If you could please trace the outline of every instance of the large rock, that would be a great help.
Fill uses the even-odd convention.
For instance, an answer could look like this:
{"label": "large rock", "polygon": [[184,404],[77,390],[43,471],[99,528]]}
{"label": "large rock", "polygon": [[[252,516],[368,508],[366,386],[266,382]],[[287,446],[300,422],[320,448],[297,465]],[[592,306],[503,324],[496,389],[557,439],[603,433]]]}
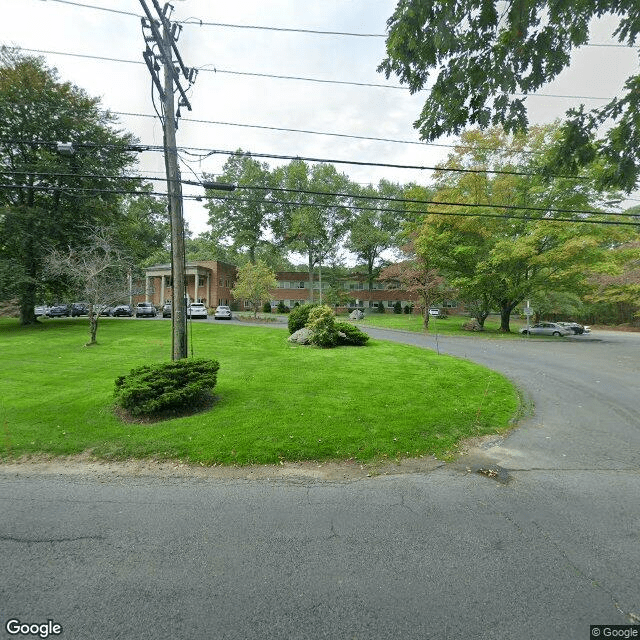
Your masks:
{"label": "large rock", "polygon": [[358,309],[353,310],[349,316],[350,320],[360,320],[364,318],[364,312]]}
{"label": "large rock", "polygon": [[288,337],[288,342],[292,343],[304,345],[310,344],[310,339],[312,334],[311,330],[306,327],[298,330],[292,334]]}
{"label": "large rock", "polygon": [[472,331],[482,331],[483,329],[476,319],[472,318],[472,319],[466,322],[462,325],[463,330]]}

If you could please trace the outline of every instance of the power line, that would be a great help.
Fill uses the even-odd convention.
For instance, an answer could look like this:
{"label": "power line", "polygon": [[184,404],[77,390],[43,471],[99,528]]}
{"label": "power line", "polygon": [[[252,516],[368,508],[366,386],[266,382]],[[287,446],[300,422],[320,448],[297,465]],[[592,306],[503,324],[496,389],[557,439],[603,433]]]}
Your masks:
{"label": "power line", "polygon": [[[430,215],[487,218],[510,219],[523,221],[558,222],[615,225],[640,227],[640,223],[615,220],[596,220],[588,218],[531,217],[508,214],[472,213],[425,210],[414,210],[409,213],[420,215]],[[105,189],[96,189],[76,187],[64,189],[52,186],[34,186],[28,188],[40,191],[60,191],[70,196],[76,192],[87,193],[91,195],[103,194],[130,195],[149,195],[167,197],[167,194],[159,192],[143,192],[131,190]],[[369,207],[358,205],[339,205],[340,208],[348,209],[376,211],[388,213],[408,213],[405,209],[383,209],[375,207]],[[268,203],[295,206],[309,206],[309,203],[304,203],[287,201],[272,200]],[[0,184],[0,189],[17,189],[26,188],[20,186]],[[200,201],[203,197],[196,195],[183,195],[184,199]],[[252,203],[264,203],[264,201],[240,198],[241,200]],[[237,198],[216,196],[216,199],[225,200],[237,200]]]}
{"label": "power line", "polygon": [[[332,159],[292,155],[238,151],[181,146],[176,149],[182,151],[202,152],[198,156],[203,159],[216,155],[241,156],[249,156],[259,158],[268,158],[280,160],[297,160],[316,163],[351,165],[426,171],[424,170],[460,173],[529,176],[542,176],[538,173],[509,170],[487,169],[470,169],[450,167],[443,167],[424,165],[411,165],[353,160]],[[9,140],[0,138],[0,142],[20,144],[38,144],[55,146],[57,141]],[[164,151],[163,146],[153,145],[128,145],[132,150],[143,151]],[[77,147],[96,148],[122,148],[122,145],[75,143]],[[561,178],[582,181],[586,181],[588,177],[557,174],[551,174],[543,177],[554,178]]]}
{"label": "power line", "polygon": [[[209,26],[221,28],[239,29],[297,33],[315,35],[340,36],[345,36],[361,38],[385,38],[389,35],[385,33],[374,33],[348,32],[331,30],[309,29],[290,27],[269,26],[261,25],[249,25],[204,21],[200,18],[192,17],[179,21],[174,21],[180,24],[192,26]],[[84,3],[76,2],[69,0],[48,0],[57,3],[92,9],[139,18],[144,17],[140,14],[121,10],[117,10]],[[594,47],[623,48],[635,49],[634,45],[630,45],[619,43],[586,43],[581,46]]]}
{"label": "power line", "polygon": [[[409,91],[408,87],[401,85],[396,85],[327,79],[302,76],[295,76],[231,70],[201,66],[197,68],[199,72],[217,73],[235,76],[297,81],[326,84],[391,89],[396,90]],[[105,56],[26,48],[18,47],[23,51],[47,55],[57,55],[120,63],[141,65],[146,63],[136,60],[132,60]],[[513,93],[514,97],[565,99],[580,100],[610,101],[610,97],[536,93],[527,94]]]}
{"label": "power line", "polygon": [[[448,206],[456,206],[472,208],[493,208],[511,210],[551,213],[562,213],[578,215],[607,215],[640,219],[640,214],[631,214],[623,212],[607,212],[590,209],[573,209],[519,205],[512,205],[489,203],[472,203],[395,197],[378,195],[357,194],[337,192],[255,185],[247,185],[239,184],[235,186],[237,190],[252,190],[320,196],[328,196],[358,200],[410,204]],[[92,178],[121,180],[166,181],[165,177],[147,176],[100,175],[92,174],[64,173],[17,171],[0,171],[0,174],[9,175],[66,178]],[[178,179],[181,184],[206,188],[206,182]],[[31,185],[15,185],[16,189],[29,189]],[[212,199],[227,199],[211,193],[208,197]],[[139,195],[150,194],[146,191],[139,191]],[[60,187],[50,186],[55,189]]]}

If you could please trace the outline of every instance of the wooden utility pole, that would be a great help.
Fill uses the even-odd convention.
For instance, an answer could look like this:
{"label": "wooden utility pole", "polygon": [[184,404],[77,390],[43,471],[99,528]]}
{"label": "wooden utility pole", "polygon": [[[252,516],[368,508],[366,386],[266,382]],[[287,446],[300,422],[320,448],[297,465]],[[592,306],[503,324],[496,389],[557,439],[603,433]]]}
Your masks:
{"label": "wooden utility pole", "polygon": [[186,306],[186,274],[183,213],[182,208],[182,193],[177,155],[176,134],[176,125],[173,115],[175,111],[173,87],[173,76],[171,35],[165,25],[163,33],[165,45],[164,49],[168,57],[164,64],[164,86],[165,90],[164,107],[164,147],[171,226],[171,238],[172,260],[171,264],[172,282],[172,360],[178,360],[187,357],[188,352]]}
{"label": "wooden utility pole", "polygon": [[[143,56],[151,74],[154,85],[162,102],[164,142],[164,152],[167,182],[168,202],[171,224],[171,240],[172,258],[171,262],[172,284],[172,359],[177,360],[188,357],[187,329],[186,273],[183,212],[182,207],[182,188],[178,163],[176,137],[177,122],[181,106],[191,107],[180,81],[181,74],[191,85],[195,79],[195,69],[186,69],[177,48],[177,37],[181,28],[167,19],[173,7],[167,3],[162,10],[156,0],[152,0],[158,18],[153,17],[144,0],[139,0],[147,17],[142,19],[143,29],[149,30],[150,35],[144,35],[147,46]],[[174,95],[175,90],[179,91],[178,109],[175,108]],[[164,70],[163,84],[159,78],[160,63]],[[173,59],[174,51],[176,55],[176,66]]]}

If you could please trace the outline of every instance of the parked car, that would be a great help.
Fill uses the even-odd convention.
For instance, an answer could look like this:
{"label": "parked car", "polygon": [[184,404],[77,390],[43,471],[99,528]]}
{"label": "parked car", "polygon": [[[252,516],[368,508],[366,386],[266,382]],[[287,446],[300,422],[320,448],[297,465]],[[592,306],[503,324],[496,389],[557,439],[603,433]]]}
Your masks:
{"label": "parked car", "polygon": [[208,318],[208,311],[205,305],[201,303],[193,303],[188,306],[187,313],[188,318]]}
{"label": "parked car", "polygon": [[229,306],[223,305],[219,305],[216,309],[214,313],[214,319],[232,319],[232,313]]}
{"label": "parked car", "polygon": [[46,305],[40,305],[35,307],[34,312],[36,317],[47,316],[49,311],[50,307]]}
{"label": "parked car", "polygon": [[[575,334],[581,334],[585,333],[585,327],[579,323],[573,322],[562,322],[558,321],[557,324],[569,329]],[[588,333],[588,326],[587,331]]]}
{"label": "parked car", "polygon": [[162,308],[162,318],[171,317],[172,313],[172,304],[170,303],[165,303]]}
{"label": "parked car", "polygon": [[136,307],[135,314],[136,318],[141,317],[156,317],[157,313],[156,309],[151,302],[139,302]]}
{"label": "parked car", "polygon": [[52,318],[55,317],[70,317],[71,313],[70,305],[64,304],[56,304],[49,308],[47,315]]}
{"label": "parked car", "polygon": [[73,303],[71,306],[71,316],[74,317],[89,315],[89,307],[87,303],[81,303]]}
{"label": "parked car", "polygon": [[99,305],[95,307],[94,308],[94,313],[95,313],[100,316],[111,316],[113,311],[112,307],[100,305]]}
{"label": "parked car", "polygon": [[114,317],[123,317],[121,316],[129,317],[133,317],[133,312],[130,305],[124,304],[126,305],[118,305],[111,310],[111,315]]}
{"label": "parked car", "polygon": [[529,327],[524,327],[519,332],[525,334],[540,335],[563,336],[574,335],[572,330],[557,323],[545,322],[540,322]]}

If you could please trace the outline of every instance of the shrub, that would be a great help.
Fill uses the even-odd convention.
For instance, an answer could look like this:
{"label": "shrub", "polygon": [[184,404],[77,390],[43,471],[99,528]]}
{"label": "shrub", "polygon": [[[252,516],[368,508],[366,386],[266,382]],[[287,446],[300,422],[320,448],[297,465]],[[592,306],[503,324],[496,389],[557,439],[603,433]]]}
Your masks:
{"label": "shrub", "polygon": [[268,301],[263,304],[263,312],[266,313],[271,313],[271,303]]}
{"label": "shrub", "polygon": [[385,309],[384,304],[381,300],[378,304],[377,309],[378,313],[385,313]]}
{"label": "shrub", "polygon": [[411,314],[413,309],[412,305],[406,304],[404,308],[404,313],[407,314]]}
{"label": "shrub", "polygon": [[310,340],[313,345],[327,348],[335,346],[339,340],[335,326],[335,316],[333,310],[325,304],[311,309],[306,326],[312,333]]}
{"label": "shrub", "polygon": [[215,387],[219,365],[216,360],[194,359],[183,359],[170,362],[143,366],[131,370],[128,375],[118,377],[115,382],[115,391],[116,403],[134,416],[148,416],[167,411],[179,411],[193,407],[193,403],[198,401],[201,396]]}
{"label": "shrub", "polygon": [[359,328],[349,323],[343,322],[335,322],[335,328],[338,333],[338,344],[361,346],[366,344],[369,339],[369,335],[360,330]]}
{"label": "shrub", "polygon": [[280,300],[277,307],[277,312],[280,313],[287,313],[289,312],[289,308],[285,305],[283,300]]}
{"label": "shrub", "polygon": [[290,334],[292,334],[296,331],[305,327],[310,313],[312,309],[318,306],[316,303],[300,305],[296,304],[289,315],[288,322],[288,329]]}
{"label": "shrub", "polygon": [[394,305],[393,310],[394,308],[394,314],[401,314],[402,312],[402,306],[400,301],[397,301]]}

